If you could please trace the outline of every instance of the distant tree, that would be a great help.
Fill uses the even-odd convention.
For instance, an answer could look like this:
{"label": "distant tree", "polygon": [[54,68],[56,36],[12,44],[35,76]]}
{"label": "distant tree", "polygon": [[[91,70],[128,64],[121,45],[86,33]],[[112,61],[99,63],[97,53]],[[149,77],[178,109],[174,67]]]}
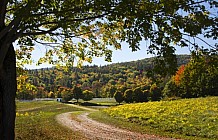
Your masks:
{"label": "distant tree", "polygon": [[62,93],[61,91],[63,101],[66,102],[70,101],[73,97],[73,94],[71,90],[67,88],[66,87],[63,91],[62,89]]}
{"label": "distant tree", "polygon": [[209,52],[199,51],[198,54],[193,53],[191,61],[186,66],[182,76],[179,84],[178,85],[181,89],[182,90],[181,97],[186,98],[192,98],[208,96],[209,95],[214,96],[218,96],[218,53],[207,55],[204,54]]}
{"label": "distant tree", "polygon": [[114,85],[116,84],[115,80],[111,79],[108,81],[109,84]]}
{"label": "distant tree", "polygon": [[140,87],[138,87],[134,89],[133,92],[133,98],[135,102],[143,102],[143,94],[144,96],[143,92]]}
{"label": "distant tree", "polygon": [[143,93],[142,101],[144,102],[148,102],[149,101],[149,97],[150,93],[149,90],[144,90]]}
{"label": "distant tree", "polygon": [[150,89],[150,96],[152,101],[160,101],[162,96],[161,91],[157,85],[155,84],[153,84]]}
{"label": "distant tree", "polygon": [[37,90],[37,88],[29,82],[28,81],[28,76],[20,75],[18,76],[17,77],[17,88],[16,97],[17,99],[28,100],[33,100],[31,99],[35,98],[35,94]]}
{"label": "distant tree", "polygon": [[102,84],[97,80],[95,81],[93,81],[92,84],[92,90],[95,95],[95,97],[99,97],[100,96],[99,93],[100,89],[102,86]]}
{"label": "distant tree", "polygon": [[77,101],[78,103],[78,100],[83,98],[83,96],[81,88],[77,86],[74,86],[74,87],[72,91],[74,96],[73,96]]}
{"label": "distant tree", "polygon": [[164,87],[163,91],[161,92],[163,92],[163,96],[167,98],[176,97],[180,97],[180,93],[179,95],[180,89],[179,88],[181,87],[177,86],[173,78],[171,78],[166,84]]}
{"label": "distant tree", "polygon": [[118,91],[116,91],[114,95],[114,97],[117,103],[118,102],[119,104],[124,101],[124,98],[122,92]]}
{"label": "distant tree", "polygon": [[116,87],[112,85],[111,87],[110,85],[109,92],[109,97],[114,97],[114,95],[117,89]]}
{"label": "distant tree", "polygon": [[93,99],[94,93],[92,91],[86,90],[84,91],[83,92],[83,98],[81,98],[85,101],[89,101]]}
{"label": "distant tree", "polygon": [[49,98],[55,98],[55,95],[51,90],[48,95]]}
{"label": "distant tree", "polygon": [[185,66],[186,65],[181,65],[178,69],[174,77],[173,78],[174,81],[176,85],[179,85],[182,78],[184,74]]}
{"label": "distant tree", "polygon": [[133,98],[133,93],[132,89],[127,89],[124,93],[124,101],[127,103],[132,103],[134,101]]}
{"label": "distant tree", "polygon": [[45,91],[43,86],[39,86],[41,87],[38,87],[36,95],[37,98],[43,98],[43,95]]}
{"label": "distant tree", "polygon": [[91,84],[88,82],[83,82],[82,87],[81,85],[82,90],[87,90],[91,89]]}
{"label": "distant tree", "polygon": [[117,90],[121,92],[122,93],[124,93],[127,89],[126,85],[122,84],[123,85],[118,86]]}

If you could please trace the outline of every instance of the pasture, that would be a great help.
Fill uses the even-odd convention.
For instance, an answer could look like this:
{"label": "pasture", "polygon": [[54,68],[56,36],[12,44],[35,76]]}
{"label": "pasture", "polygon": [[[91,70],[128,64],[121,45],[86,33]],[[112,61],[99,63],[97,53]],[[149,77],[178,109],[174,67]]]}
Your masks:
{"label": "pasture", "polygon": [[137,132],[154,134],[163,136],[168,137],[173,137],[185,139],[218,139],[218,97],[208,97],[206,98],[188,99],[184,99],[173,101],[169,101],[151,102],[145,103],[127,104],[106,109],[101,112],[96,112],[90,115],[93,118],[99,121],[110,124]]}
{"label": "pasture", "polygon": [[[92,112],[89,116],[91,118],[101,122],[136,132],[161,136],[166,137],[170,137],[186,139],[214,140],[218,139],[218,97],[205,97],[207,98],[188,99],[184,99],[172,101],[149,102],[145,103],[139,103],[127,104],[116,106],[115,100],[111,99],[95,99],[89,102],[91,104],[96,104],[100,106],[108,106],[112,105],[111,107]],[[23,102],[17,101],[16,126],[15,130],[16,132],[16,140],[47,140],[51,139],[54,140],[77,139],[75,140],[87,139],[81,133],[73,131],[57,123],[55,116],[62,113],[69,112],[73,112],[71,118],[76,120],[77,115],[81,114],[82,108],[76,108],[76,106],[71,106],[54,101],[39,101]]]}
{"label": "pasture", "polygon": [[56,140],[77,139],[85,139],[82,135],[77,132],[74,132],[62,126],[56,122],[55,117],[58,113],[59,114],[66,112],[77,111],[81,111],[80,109],[71,107],[61,103],[59,103],[55,101],[42,101],[22,102],[18,102],[20,101],[16,102],[17,107],[16,120],[15,132],[16,134],[16,140]]}

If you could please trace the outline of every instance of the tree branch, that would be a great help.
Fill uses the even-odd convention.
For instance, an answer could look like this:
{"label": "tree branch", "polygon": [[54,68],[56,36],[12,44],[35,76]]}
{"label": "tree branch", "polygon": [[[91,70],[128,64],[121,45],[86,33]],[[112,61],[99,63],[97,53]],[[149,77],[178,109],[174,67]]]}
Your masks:
{"label": "tree branch", "polygon": [[110,14],[110,12],[106,13],[99,15],[82,18],[72,19],[66,19],[66,18],[62,20],[64,21],[57,21],[59,20],[55,21],[50,21],[41,23],[36,25],[34,24],[31,26],[26,26],[26,28],[37,27],[43,26],[46,25],[50,25],[54,24],[59,25],[64,22],[72,22],[83,21],[93,19],[100,18]]}
{"label": "tree branch", "polygon": [[32,32],[22,33],[22,36],[26,36],[35,35],[40,35],[49,33],[53,33],[51,32],[54,31],[58,29],[60,27],[56,26],[58,27],[54,27],[48,30],[44,31],[36,32]]}
{"label": "tree branch", "polygon": [[4,28],[0,33],[0,38],[1,38],[7,34],[13,27],[14,29],[16,25],[17,28],[20,23],[21,19],[17,18],[15,19],[9,23],[9,25]]}
{"label": "tree branch", "polygon": [[7,6],[6,8],[8,1],[9,0],[0,0],[0,31],[1,29],[1,28],[5,26],[5,18],[6,10]]}
{"label": "tree branch", "polygon": [[[214,49],[217,49],[215,47],[211,45],[201,38],[197,36],[193,37],[196,38],[200,40],[210,47]],[[182,34],[190,37],[190,35],[183,33]]]}

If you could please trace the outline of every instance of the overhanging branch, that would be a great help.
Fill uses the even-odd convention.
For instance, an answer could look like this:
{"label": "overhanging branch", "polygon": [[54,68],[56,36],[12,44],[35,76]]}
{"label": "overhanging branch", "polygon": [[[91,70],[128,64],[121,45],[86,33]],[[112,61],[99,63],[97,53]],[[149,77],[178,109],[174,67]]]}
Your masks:
{"label": "overhanging branch", "polygon": [[[217,49],[215,47],[211,45],[201,38],[197,36],[193,37],[196,38],[200,40],[210,47],[214,49]],[[182,34],[190,37],[190,35],[183,33]]]}
{"label": "overhanging branch", "polygon": [[58,26],[56,27],[54,27],[50,29],[45,31],[33,32],[22,33],[22,36],[26,36],[35,35],[40,35],[44,34],[51,33],[59,28]]}
{"label": "overhanging branch", "polygon": [[6,8],[8,1],[9,0],[0,0],[0,28],[4,27],[5,25],[5,20]]}

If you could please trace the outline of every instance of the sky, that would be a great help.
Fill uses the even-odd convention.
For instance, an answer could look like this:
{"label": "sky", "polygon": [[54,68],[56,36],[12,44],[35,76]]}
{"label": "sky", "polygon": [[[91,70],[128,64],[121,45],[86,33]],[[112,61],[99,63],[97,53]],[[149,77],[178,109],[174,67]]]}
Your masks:
{"label": "sky", "polygon": [[[145,58],[154,57],[154,55],[148,54],[147,53],[145,45],[143,45],[143,41],[140,45],[140,50],[133,52],[132,52],[130,48],[129,48],[127,43],[123,43],[122,45],[122,49],[120,50],[113,50],[112,58],[112,62],[106,62],[104,59],[104,57],[94,58],[93,57],[93,61],[91,64],[87,62],[88,63],[84,63],[84,65],[96,65],[101,66],[110,64],[115,63],[126,62],[140,60]],[[37,61],[40,57],[44,55],[44,51],[43,46],[39,47],[35,47],[35,49],[32,54],[32,57],[35,62],[37,62]],[[38,66],[34,63],[31,65],[25,65],[25,68],[28,69],[38,69],[43,68],[52,67],[52,65],[46,64],[42,64]],[[188,48],[186,48],[176,47],[176,54],[190,54]]]}
{"label": "sky", "polygon": [[[112,58],[112,62],[106,62],[104,59],[104,57],[98,58],[93,58],[93,62],[91,64],[89,63],[84,63],[84,65],[99,65],[99,66],[115,63],[133,61],[140,60],[145,58],[154,57],[153,55],[147,54],[146,47],[144,46],[142,42],[140,46],[140,50],[136,51],[137,52],[132,52],[130,48],[129,49],[127,43],[124,43],[122,46],[122,50],[111,50],[113,51]],[[38,47],[36,46],[34,51],[33,52],[32,57],[35,62],[37,62],[38,59],[44,55],[45,51],[46,50],[42,48],[44,47]],[[52,65],[46,64],[42,64],[38,66],[36,66],[36,63],[31,64],[33,65],[25,65],[25,68],[30,69],[36,69],[43,68],[52,67]],[[190,54],[190,52],[188,48],[182,48],[178,46],[176,46],[176,54]],[[218,12],[215,7],[214,9],[210,9],[211,11],[209,12],[213,13],[213,15],[217,16]],[[215,40],[206,40],[208,43],[213,44],[217,41]],[[199,44],[205,46],[205,44],[201,42],[196,42]],[[208,7],[209,9],[209,5],[204,5]]]}

